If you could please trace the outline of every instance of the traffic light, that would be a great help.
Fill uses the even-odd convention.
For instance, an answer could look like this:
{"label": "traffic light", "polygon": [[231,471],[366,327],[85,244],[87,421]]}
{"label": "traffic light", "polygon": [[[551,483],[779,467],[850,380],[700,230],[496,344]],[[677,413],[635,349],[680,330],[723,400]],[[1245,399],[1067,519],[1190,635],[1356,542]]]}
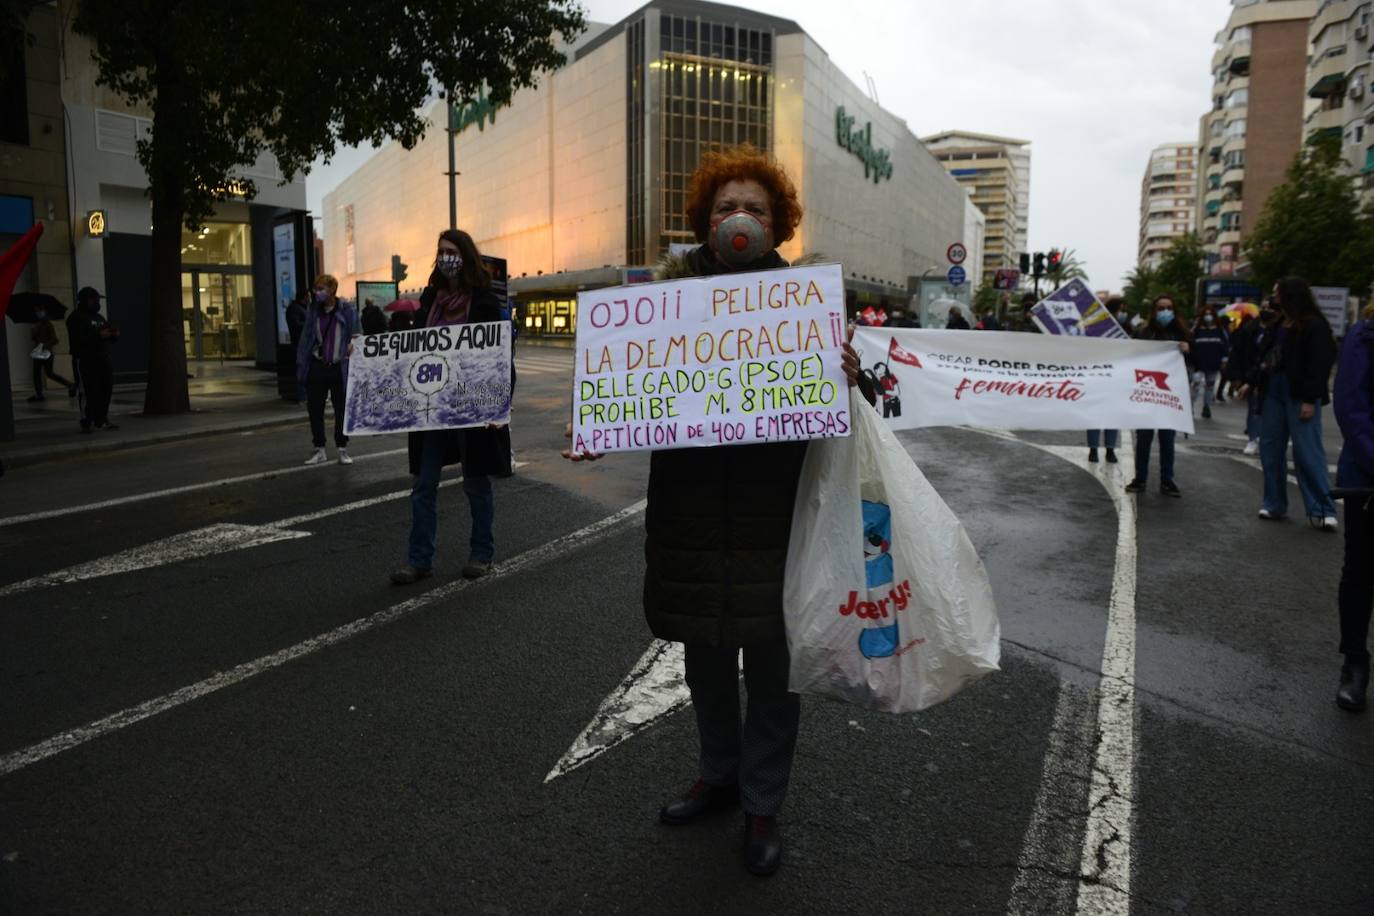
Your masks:
{"label": "traffic light", "polygon": [[1022,275],[1029,275],[1031,271],[1031,263],[1029,254],[1024,252],[1020,254],[1019,261],[1020,271]]}
{"label": "traffic light", "polygon": [[1038,278],[1044,275],[1045,271],[1045,254],[1037,251],[1034,255],[1034,263],[1033,276]]}
{"label": "traffic light", "polygon": [[405,280],[407,273],[408,265],[404,264],[398,254],[391,255],[391,261],[392,281],[398,284]]}
{"label": "traffic light", "polygon": [[1058,269],[1062,263],[1063,255],[1058,249],[1053,249],[1048,253],[1047,260],[1048,271],[1052,272]]}

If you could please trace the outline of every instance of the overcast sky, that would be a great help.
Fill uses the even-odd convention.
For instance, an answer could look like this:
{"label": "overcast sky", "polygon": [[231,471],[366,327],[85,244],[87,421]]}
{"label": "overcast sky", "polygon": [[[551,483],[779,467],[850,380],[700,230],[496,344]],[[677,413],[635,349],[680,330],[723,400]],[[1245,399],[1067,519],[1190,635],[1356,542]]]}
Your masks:
{"label": "overcast sky", "polygon": [[[1230,0],[962,0],[956,3],[927,0],[745,0],[736,4],[796,20],[856,84],[863,87],[865,71],[875,80],[881,105],[903,119],[919,137],[947,129],[963,129],[1030,139],[1033,151],[1029,243],[1033,251],[1065,246],[1076,250],[1096,288],[1121,289],[1121,276],[1135,265],[1139,216],[1139,191],[1149,152],[1156,144],[1196,140],[1199,117],[1209,104],[1213,39],[1230,14]],[[323,195],[371,154],[347,149],[329,166],[317,166],[307,179],[309,208],[320,215]],[[588,0],[589,19],[613,23],[645,4],[640,0]]]}

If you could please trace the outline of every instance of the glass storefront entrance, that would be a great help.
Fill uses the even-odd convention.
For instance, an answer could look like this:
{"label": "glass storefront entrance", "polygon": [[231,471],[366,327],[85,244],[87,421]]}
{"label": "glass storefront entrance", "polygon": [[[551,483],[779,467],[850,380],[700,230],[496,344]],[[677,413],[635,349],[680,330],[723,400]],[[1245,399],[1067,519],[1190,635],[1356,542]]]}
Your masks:
{"label": "glass storefront entrance", "polygon": [[250,230],[246,223],[211,223],[194,232],[182,229],[182,296],[183,326],[187,357],[191,359],[254,359],[256,355],[256,305],[252,290]]}
{"label": "glass storefront entrance", "polygon": [[253,359],[256,355],[255,319],[256,315],[251,276],[247,271],[231,273],[196,269],[182,273],[183,325],[187,357],[191,359]]}
{"label": "glass storefront entrance", "polygon": [[523,318],[524,331],[534,337],[555,337],[574,338],[576,331],[576,308],[577,300],[573,298],[544,298],[546,299],[521,300],[519,310]]}

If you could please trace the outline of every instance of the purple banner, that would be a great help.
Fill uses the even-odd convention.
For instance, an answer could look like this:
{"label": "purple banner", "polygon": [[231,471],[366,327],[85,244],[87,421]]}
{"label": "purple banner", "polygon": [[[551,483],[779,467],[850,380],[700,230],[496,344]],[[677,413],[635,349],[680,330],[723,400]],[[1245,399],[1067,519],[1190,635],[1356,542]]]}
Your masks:
{"label": "purple banner", "polygon": [[1130,335],[1117,322],[1082,280],[1075,279],[1056,290],[1031,309],[1032,318],[1044,334],[1104,338],[1129,339]]}

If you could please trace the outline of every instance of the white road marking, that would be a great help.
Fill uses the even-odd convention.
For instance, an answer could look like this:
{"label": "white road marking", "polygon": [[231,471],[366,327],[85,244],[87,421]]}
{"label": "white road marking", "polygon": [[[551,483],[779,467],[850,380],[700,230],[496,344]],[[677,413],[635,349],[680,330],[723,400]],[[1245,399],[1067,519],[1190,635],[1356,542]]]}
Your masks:
{"label": "white road marking", "polygon": [[278,527],[221,523],[190,531],[51,573],[14,583],[0,589],[0,598],[42,588],[137,571],[212,555],[218,555],[290,539],[309,537],[309,532],[283,530]]}
{"label": "white road marking", "polygon": [[[181,534],[99,559],[19,582],[0,588],[0,597],[46,587],[140,570],[288,539],[308,537],[311,533],[286,530],[327,517],[363,509],[386,502],[410,496],[412,490],[408,488],[260,525],[217,524]],[[462,476],[440,481],[440,489],[462,483]],[[525,462],[514,462],[515,469],[525,466]]]}
{"label": "white road marking", "polygon": [[60,753],[246,680],[287,663],[391,623],[470,588],[503,578],[585,546],[611,535],[619,525],[643,512],[646,502],[642,500],[598,521],[496,565],[487,576],[476,580],[457,580],[269,655],[237,666],[163,696],[152,699],[0,757],[0,776],[8,775]]}
{"label": "white road marking", "polygon": [[[1023,439],[1026,444],[1059,457],[1093,475],[1109,493],[1119,519],[1113,577],[1099,683],[1097,689],[1096,744],[1092,760],[1088,815],[1079,864],[1078,914],[1129,916],[1134,804],[1135,729],[1134,690],[1136,629],[1135,608],[1137,560],[1136,504],[1133,496],[1123,491],[1126,478],[1122,465],[1089,464],[1081,447],[1046,445]],[[1049,814],[1037,805],[1023,844],[1022,860],[1035,854],[1034,843],[1048,828],[1037,819]],[[1091,742],[1092,735],[1080,735],[1080,741]],[[1044,773],[1052,775],[1054,768],[1047,763]]]}
{"label": "white road marking", "polygon": [[[0,518],[0,527],[10,526],[124,505],[202,490],[270,479],[291,474],[320,470],[334,467],[334,461],[316,466],[299,464],[257,473],[213,480],[205,482],[115,498],[87,504],[37,512],[18,516]],[[379,452],[354,456],[354,461],[359,462],[408,453],[407,447]]]}
{"label": "white road marking", "polygon": [[547,783],[574,770],[653,724],[658,719],[674,712],[690,702],[690,694],[685,682],[683,644],[655,640],[621,683],[602,703],[596,714],[565,754],[544,778]]}

